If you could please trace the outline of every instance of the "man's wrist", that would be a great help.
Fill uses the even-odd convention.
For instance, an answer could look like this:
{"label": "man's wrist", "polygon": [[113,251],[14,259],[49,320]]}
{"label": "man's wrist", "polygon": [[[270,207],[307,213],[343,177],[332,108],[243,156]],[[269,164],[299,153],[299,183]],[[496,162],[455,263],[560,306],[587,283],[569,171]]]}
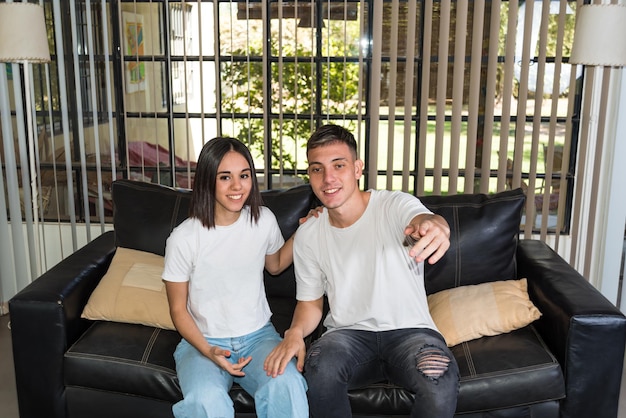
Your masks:
{"label": "man's wrist", "polygon": [[294,338],[304,339],[304,335],[301,329],[295,328],[290,328],[286,330],[284,334],[286,340],[287,337]]}

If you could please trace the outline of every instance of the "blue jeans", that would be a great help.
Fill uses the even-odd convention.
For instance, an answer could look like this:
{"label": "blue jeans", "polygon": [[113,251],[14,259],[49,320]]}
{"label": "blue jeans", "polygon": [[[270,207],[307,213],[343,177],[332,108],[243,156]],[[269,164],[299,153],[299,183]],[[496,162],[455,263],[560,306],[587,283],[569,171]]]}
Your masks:
{"label": "blue jeans", "polygon": [[177,372],[184,399],[173,406],[174,416],[178,418],[225,417],[234,417],[233,403],[228,393],[234,382],[238,383],[243,389],[254,397],[257,416],[261,418],[308,418],[308,405],[306,395],[307,388],[305,379],[297,369],[293,359],[283,374],[273,378],[267,375],[263,368],[265,358],[281,340],[272,324],[268,323],[263,328],[244,336],[233,338],[207,338],[208,343],[231,351],[230,361],[236,364],[239,358],[252,356],[251,362],[243,369],[246,375],[242,377],[234,377],[201,354],[184,339],[179,344],[174,354]]}
{"label": "blue jeans", "polygon": [[318,418],[351,417],[351,409],[347,394],[348,390],[385,380],[407,389],[414,393],[415,397],[410,416],[414,418],[448,418],[454,415],[459,387],[459,375],[457,363],[442,337],[437,332],[427,329],[400,329],[380,332],[353,330],[337,330],[326,334],[315,342],[307,353],[304,372],[308,385],[308,395],[311,417]]}

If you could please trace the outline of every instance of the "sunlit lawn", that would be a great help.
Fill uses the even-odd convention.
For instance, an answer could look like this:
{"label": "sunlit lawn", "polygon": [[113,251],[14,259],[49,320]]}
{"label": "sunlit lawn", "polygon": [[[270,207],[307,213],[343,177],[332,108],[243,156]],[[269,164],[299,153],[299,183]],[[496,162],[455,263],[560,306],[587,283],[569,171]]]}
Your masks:
{"label": "sunlit lawn", "polygon": [[[379,139],[377,165],[378,170],[386,170],[390,140],[392,141],[393,163],[393,169],[399,171],[403,169],[403,158],[405,125],[401,122],[395,122],[393,131],[389,133],[389,126],[387,121],[381,121],[378,135]],[[437,141],[436,122],[430,121],[427,127],[425,156],[418,156],[418,160],[424,162],[426,168],[434,168],[436,159],[440,159],[443,170],[448,169],[452,166],[451,151],[453,141],[451,137],[451,123],[445,123],[443,131],[439,133],[441,137],[439,154],[437,155]],[[456,166],[460,171],[466,168],[466,157],[468,142],[466,124],[462,124],[461,131],[457,133],[458,151],[456,159]],[[501,137],[500,127],[495,127],[493,131],[490,155],[489,169],[496,171],[499,167],[499,152]],[[531,167],[531,151],[532,137],[529,127],[523,137],[523,145],[522,168],[523,172],[529,172]],[[541,136],[535,164],[537,172],[545,172],[543,145],[547,145],[549,138]],[[516,138],[516,133],[514,128],[509,130],[506,140],[507,144],[507,158],[513,160]],[[411,156],[415,156],[416,137],[414,124],[412,125],[410,152]],[[426,178],[425,183],[426,191],[432,190],[433,184],[432,178]],[[398,189],[402,188],[401,178],[394,178],[393,188]],[[464,192],[464,179],[459,177],[458,192]],[[490,183],[490,191],[495,191],[498,181],[494,178]],[[384,186],[386,182],[385,176],[379,176],[378,187]],[[414,170],[414,158],[410,158],[409,170]],[[447,190],[447,179],[443,179],[442,190]],[[556,138],[562,144],[562,138]]]}
{"label": "sunlit lawn", "polygon": [[[426,128],[426,142],[423,155],[417,155],[417,161],[429,170],[434,169],[436,160],[440,160],[443,170],[447,170],[454,166],[461,172],[458,179],[457,192],[462,193],[466,189],[462,173],[468,165],[466,161],[468,145],[467,122],[460,123],[460,130],[453,135],[451,122],[443,122],[443,129],[438,133],[436,121],[429,121]],[[536,155],[536,160],[532,162],[532,122],[523,125],[509,124],[507,135],[501,139],[501,123],[494,123],[492,129],[492,140],[488,151],[490,156],[488,168],[493,171],[500,169],[499,153],[501,141],[505,140],[507,159],[513,161],[516,147],[522,150],[522,172],[529,173],[534,162],[536,173],[545,173],[544,152],[543,146],[549,143],[548,125],[542,123]],[[381,120],[378,127],[378,140],[376,164],[379,172],[388,170],[388,153],[392,153],[392,169],[397,172],[402,172],[405,149],[405,125],[403,121],[396,121],[393,126],[393,130],[389,131],[389,121]],[[282,152],[296,157],[298,170],[297,175],[303,175],[307,165],[305,151],[306,138],[300,138],[297,145],[289,138],[285,138],[282,144]],[[414,172],[416,168],[416,122],[410,122],[408,170]],[[361,158],[366,162],[366,170],[371,170],[370,161],[365,160],[365,123],[363,123],[360,130],[352,129],[361,146]],[[394,175],[392,182],[392,189],[402,189],[402,179],[400,175]],[[563,145],[563,127],[559,126],[559,132],[555,133],[554,143]],[[425,194],[433,191],[433,178],[428,176],[425,180]],[[386,174],[378,177],[376,188],[387,188]],[[495,192],[497,188],[497,178],[493,177],[489,184],[489,192]],[[522,143],[516,146],[517,137],[516,126],[526,129],[518,140]],[[455,140],[458,146],[454,165],[452,160],[452,145]],[[448,177],[443,177],[441,189],[444,194],[448,189]],[[263,167],[264,160],[263,156],[256,156],[256,167]],[[285,175],[290,175],[294,171],[287,171]],[[412,181],[408,187],[412,188]],[[385,110],[381,108],[382,115]]]}

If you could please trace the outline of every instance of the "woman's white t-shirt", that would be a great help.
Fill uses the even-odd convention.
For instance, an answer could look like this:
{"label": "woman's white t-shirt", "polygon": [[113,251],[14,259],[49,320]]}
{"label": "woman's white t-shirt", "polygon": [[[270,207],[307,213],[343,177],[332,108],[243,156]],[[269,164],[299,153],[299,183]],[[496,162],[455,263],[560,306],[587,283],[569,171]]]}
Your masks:
{"label": "woman's white t-shirt", "polygon": [[410,248],[403,246],[405,228],[416,214],[431,213],[416,197],[405,193],[372,190],[368,205],[361,217],[349,227],[339,228],[331,226],[326,209],[318,218],[311,218],[297,230],[294,245],[294,262],[297,284],[297,299],[303,301],[316,300],[325,293],[328,297],[330,310],[324,322],[329,331],[337,329],[352,329],[378,331],[408,328],[427,328],[437,330],[429,312],[424,285],[423,263],[417,263],[408,254]]}
{"label": "woman's white t-shirt", "polygon": [[257,223],[251,222],[249,208],[245,206],[236,222],[228,226],[217,226],[208,230],[197,218],[188,218],[173,230],[166,243],[165,266],[162,276],[164,280],[174,282],[189,282],[188,299],[188,309],[200,330],[204,336],[217,338],[234,337],[248,334],[259,329],[269,321],[271,314],[265,293],[263,278],[265,256],[276,252],[285,244],[275,216],[267,207],[261,207],[260,217]]}

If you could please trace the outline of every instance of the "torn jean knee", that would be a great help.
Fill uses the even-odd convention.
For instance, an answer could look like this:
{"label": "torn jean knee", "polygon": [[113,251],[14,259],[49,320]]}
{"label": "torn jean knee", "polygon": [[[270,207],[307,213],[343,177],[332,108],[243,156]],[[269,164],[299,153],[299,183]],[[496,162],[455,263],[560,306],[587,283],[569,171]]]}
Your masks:
{"label": "torn jean knee", "polygon": [[416,366],[420,373],[431,380],[435,381],[446,373],[449,367],[451,360],[445,352],[438,347],[431,345],[427,345],[420,349],[420,350],[416,356]]}

